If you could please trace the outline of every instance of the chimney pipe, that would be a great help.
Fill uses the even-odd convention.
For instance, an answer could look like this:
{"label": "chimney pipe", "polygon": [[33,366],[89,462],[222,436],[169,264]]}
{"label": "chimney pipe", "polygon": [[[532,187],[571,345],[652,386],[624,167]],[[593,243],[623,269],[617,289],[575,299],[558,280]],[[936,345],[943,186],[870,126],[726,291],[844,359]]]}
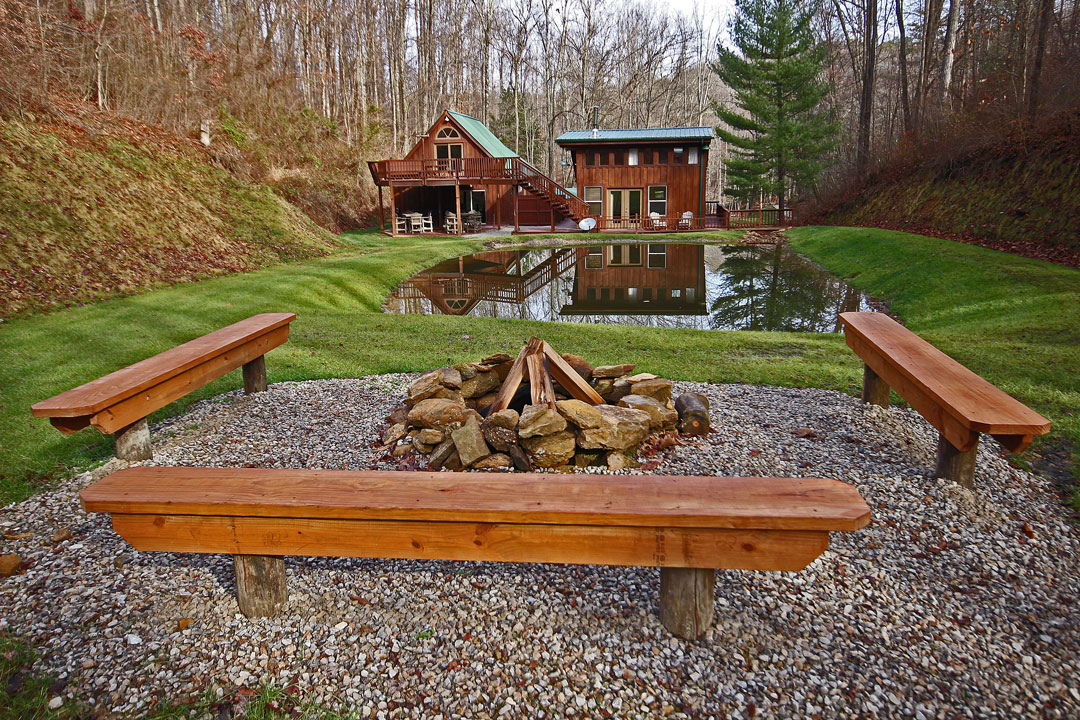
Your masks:
{"label": "chimney pipe", "polygon": [[592,135],[593,139],[598,138],[599,106],[594,104],[593,109],[593,124]]}

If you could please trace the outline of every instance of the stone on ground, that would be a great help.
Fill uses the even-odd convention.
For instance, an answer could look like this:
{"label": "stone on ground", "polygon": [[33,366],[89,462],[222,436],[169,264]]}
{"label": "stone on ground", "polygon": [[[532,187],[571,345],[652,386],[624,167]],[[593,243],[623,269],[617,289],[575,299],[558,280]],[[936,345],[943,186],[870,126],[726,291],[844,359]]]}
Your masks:
{"label": "stone on ground", "polygon": [[599,406],[602,416],[602,425],[597,428],[580,430],[578,434],[578,441],[582,448],[591,449],[625,450],[637,446],[649,433],[650,415],[643,411],[615,406],[605,405]]}
{"label": "stone on ground", "polygon": [[556,401],[556,407],[559,413],[577,427],[582,429],[599,427],[602,421],[600,410],[594,406],[577,399]]}
{"label": "stone on ground", "polygon": [[528,405],[522,411],[518,425],[518,433],[520,437],[525,438],[552,434],[564,430],[567,425],[566,420],[554,409],[542,404]]}
{"label": "stone on ground", "polygon": [[552,434],[523,438],[522,443],[529,457],[536,466],[544,468],[550,468],[566,464],[574,455],[576,447],[574,432],[564,430]]}

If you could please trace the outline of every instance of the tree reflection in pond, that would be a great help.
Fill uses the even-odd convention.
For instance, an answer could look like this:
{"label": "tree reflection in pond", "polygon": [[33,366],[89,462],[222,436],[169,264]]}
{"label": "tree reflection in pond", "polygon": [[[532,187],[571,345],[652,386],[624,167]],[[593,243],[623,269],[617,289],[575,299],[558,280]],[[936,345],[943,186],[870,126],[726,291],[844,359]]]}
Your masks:
{"label": "tree reflection in pond", "polygon": [[840,312],[866,309],[861,293],[794,252],[783,243],[772,246],[726,246],[722,248],[723,262],[710,273],[715,283],[710,289],[710,326],[714,329],[813,332],[840,332],[837,316]]}

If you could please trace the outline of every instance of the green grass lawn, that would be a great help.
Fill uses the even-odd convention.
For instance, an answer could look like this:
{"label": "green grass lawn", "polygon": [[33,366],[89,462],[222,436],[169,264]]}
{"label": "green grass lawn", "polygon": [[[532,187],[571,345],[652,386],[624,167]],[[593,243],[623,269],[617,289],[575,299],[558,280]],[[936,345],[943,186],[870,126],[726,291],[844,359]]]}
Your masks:
{"label": "green grass lawn", "polygon": [[[411,236],[391,239],[374,232],[347,234],[348,249],[334,256],[163,289],[54,313],[10,320],[0,327],[0,500],[6,503],[28,496],[45,479],[112,455],[112,441],[90,429],[66,437],[29,413],[30,404],[257,312],[296,311],[290,341],[268,355],[270,381],[357,376],[384,372],[420,370],[504,350],[513,353],[531,334],[542,335],[561,351],[582,354],[595,363],[632,362],[649,371],[677,379],[825,387],[856,393],[861,383],[861,364],[837,335],[674,330],[434,316],[385,315],[378,311],[389,290],[414,272],[441,259],[480,249],[476,239]],[[1078,334],[1075,315],[1080,285],[1079,272],[952,242],[877,230],[806,228],[790,232],[794,247],[885,299],[909,326],[977,372],[1052,418],[1057,436],[1077,443],[1079,431],[1073,411],[1080,396],[1074,372]],[[192,402],[242,385],[238,370],[159,412],[155,418],[177,413]]]}

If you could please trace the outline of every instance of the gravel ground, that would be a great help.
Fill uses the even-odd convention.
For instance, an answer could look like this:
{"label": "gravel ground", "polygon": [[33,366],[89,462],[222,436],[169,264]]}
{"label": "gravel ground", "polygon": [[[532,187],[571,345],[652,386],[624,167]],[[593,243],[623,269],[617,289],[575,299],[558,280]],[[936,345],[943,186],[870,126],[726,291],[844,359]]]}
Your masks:
{"label": "gravel ground", "polygon": [[[229,556],[137,553],[112,532],[107,517],[82,512],[77,491],[120,464],[116,462],[0,511],[3,550],[33,561],[23,574],[0,580],[0,629],[24,637],[43,654],[39,665],[67,682],[57,702],[81,701],[110,715],[140,715],[160,702],[262,684],[289,687],[307,700],[367,717],[974,717],[1080,717],[1079,531],[1067,518],[1048,480],[1009,466],[992,440],[980,447],[975,494],[931,477],[936,433],[913,411],[867,406],[839,392],[677,382],[677,391],[703,391],[711,399],[714,431],[702,442],[669,449],[653,472],[669,474],[828,476],[855,484],[874,511],[874,522],[859,532],[833,534],[833,547],[801,573],[718,572],[715,627],[699,643],[678,642],[657,619],[657,569],[307,558],[287,559],[291,600],[278,619],[247,620],[237,613]],[[387,376],[280,384],[255,397],[232,393],[196,405],[190,413],[153,428],[157,464],[345,468],[378,467],[374,433],[412,375]],[[816,438],[794,437],[799,427],[813,428]],[[74,537],[53,542],[55,532],[65,527]]]}

